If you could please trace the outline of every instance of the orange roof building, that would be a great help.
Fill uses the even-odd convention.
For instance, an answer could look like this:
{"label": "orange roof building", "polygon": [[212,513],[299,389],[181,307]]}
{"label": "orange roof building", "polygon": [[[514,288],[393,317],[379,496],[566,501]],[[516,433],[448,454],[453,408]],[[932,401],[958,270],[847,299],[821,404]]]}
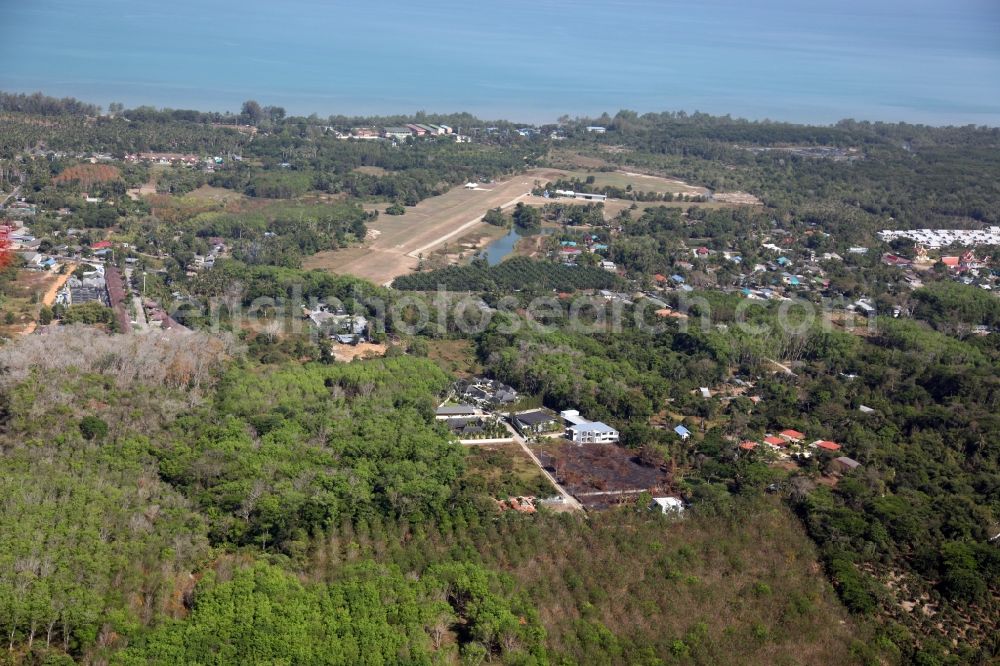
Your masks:
{"label": "orange roof building", "polygon": [[791,429],[786,429],[779,433],[779,436],[788,440],[797,442],[802,440],[805,436],[804,434],[798,431]]}

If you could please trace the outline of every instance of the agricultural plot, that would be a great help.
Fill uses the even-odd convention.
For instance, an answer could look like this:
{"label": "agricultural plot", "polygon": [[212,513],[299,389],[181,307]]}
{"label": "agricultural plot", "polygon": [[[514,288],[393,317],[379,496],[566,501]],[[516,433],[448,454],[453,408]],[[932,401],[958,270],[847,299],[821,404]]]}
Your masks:
{"label": "agricultural plot", "polygon": [[494,286],[515,290],[530,287],[563,291],[574,291],[584,289],[610,289],[620,286],[621,279],[609,272],[597,267],[569,266],[547,261],[539,261],[524,257],[513,257],[494,266],[467,265],[463,266],[450,266],[443,269],[401,276],[392,282],[393,287],[400,290],[423,291],[432,291],[440,287],[455,291],[482,291]]}

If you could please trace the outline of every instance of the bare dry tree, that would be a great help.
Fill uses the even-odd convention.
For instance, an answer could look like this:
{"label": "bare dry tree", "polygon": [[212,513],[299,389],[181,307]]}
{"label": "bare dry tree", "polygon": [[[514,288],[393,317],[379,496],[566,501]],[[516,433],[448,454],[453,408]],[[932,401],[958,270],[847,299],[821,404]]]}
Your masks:
{"label": "bare dry tree", "polygon": [[71,369],[113,377],[117,386],[126,389],[139,385],[158,385],[195,392],[211,383],[222,363],[239,352],[236,339],[229,335],[216,336],[200,332],[166,330],[145,334],[109,335],[90,327],[79,325],[62,327],[46,335],[24,337],[0,349],[0,385],[9,386],[20,383],[35,373],[66,371]]}

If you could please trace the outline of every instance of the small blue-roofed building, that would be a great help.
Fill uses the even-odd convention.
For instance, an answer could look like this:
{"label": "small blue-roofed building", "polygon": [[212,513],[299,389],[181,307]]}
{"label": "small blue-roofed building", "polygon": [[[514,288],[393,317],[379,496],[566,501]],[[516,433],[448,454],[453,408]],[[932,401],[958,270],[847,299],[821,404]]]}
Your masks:
{"label": "small blue-roofed building", "polygon": [[670,279],[674,282],[678,284],[683,284],[685,281],[684,277],[678,274],[673,274]]}
{"label": "small blue-roofed building", "polygon": [[684,440],[688,439],[691,436],[691,432],[687,428],[682,425],[679,425],[674,428],[674,432],[680,436]]}

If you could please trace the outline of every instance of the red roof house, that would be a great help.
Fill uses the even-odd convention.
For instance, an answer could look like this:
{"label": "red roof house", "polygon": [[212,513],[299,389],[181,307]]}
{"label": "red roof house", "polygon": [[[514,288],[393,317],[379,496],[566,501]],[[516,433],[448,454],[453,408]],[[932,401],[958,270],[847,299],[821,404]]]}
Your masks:
{"label": "red roof house", "polygon": [[786,429],[779,433],[779,436],[788,440],[798,442],[802,440],[806,436],[802,433],[792,429]]}
{"label": "red roof house", "polygon": [[953,268],[959,266],[960,258],[957,256],[945,256],[941,258],[941,263],[948,267]]}
{"label": "red roof house", "polygon": [[743,450],[748,450],[746,451],[752,450],[758,446],[758,442],[752,441],[747,440],[740,443],[739,448]]}
{"label": "red roof house", "polygon": [[841,449],[840,445],[835,443],[835,442],[823,440],[820,440],[813,443],[814,447],[833,452],[838,451]]}
{"label": "red roof house", "polygon": [[886,265],[895,266],[910,266],[913,262],[904,257],[889,253],[883,254],[882,260]]}
{"label": "red roof house", "polygon": [[91,247],[91,249],[97,250],[111,248],[113,244],[109,241],[100,241],[95,243]]}
{"label": "red roof house", "polygon": [[774,447],[782,447],[787,446],[788,441],[779,437],[770,436],[763,439],[765,443]]}

